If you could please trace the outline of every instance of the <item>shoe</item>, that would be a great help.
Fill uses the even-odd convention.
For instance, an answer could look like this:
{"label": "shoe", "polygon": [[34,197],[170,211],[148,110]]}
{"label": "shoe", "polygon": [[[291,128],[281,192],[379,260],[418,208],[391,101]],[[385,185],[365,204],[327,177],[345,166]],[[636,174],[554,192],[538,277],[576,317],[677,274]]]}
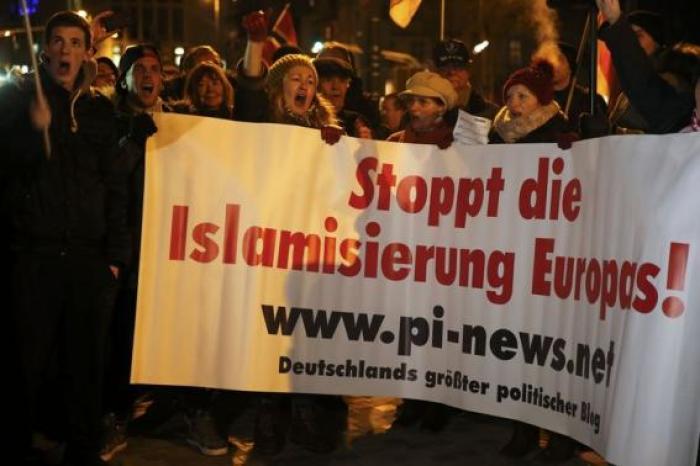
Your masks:
{"label": "shoe", "polygon": [[187,416],[188,432],[186,438],[186,442],[199,450],[203,455],[210,456],[220,456],[228,454],[228,442],[219,432],[216,426],[214,419],[208,411],[204,410],[198,410],[193,414]]}
{"label": "shoe", "polygon": [[576,442],[570,438],[550,431],[550,438],[547,447],[536,455],[533,461],[544,463],[563,463],[574,457],[576,446]]}
{"label": "shoe", "polygon": [[280,401],[278,399],[263,396],[259,401],[254,431],[254,452],[256,456],[270,457],[278,454],[283,450],[285,443],[285,429]]}
{"label": "shoe", "polygon": [[515,458],[524,456],[539,447],[538,441],[539,439],[539,430],[537,427],[527,424],[521,422],[515,421],[513,434],[509,442],[501,450],[501,454],[510,457]]}
{"label": "shoe", "polygon": [[102,420],[102,442],[99,456],[102,461],[108,462],[127,447],[126,427],[126,423],[118,421],[114,413],[107,413]]}
{"label": "shoe", "polygon": [[316,453],[328,453],[334,450],[336,444],[331,437],[331,433],[332,429],[328,429],[323,423],[324,418],[320,412],[321,408],[316,405],[316,400],[294,400],[293,405],[292,418],[290,432],[290,440],[307,450]]}

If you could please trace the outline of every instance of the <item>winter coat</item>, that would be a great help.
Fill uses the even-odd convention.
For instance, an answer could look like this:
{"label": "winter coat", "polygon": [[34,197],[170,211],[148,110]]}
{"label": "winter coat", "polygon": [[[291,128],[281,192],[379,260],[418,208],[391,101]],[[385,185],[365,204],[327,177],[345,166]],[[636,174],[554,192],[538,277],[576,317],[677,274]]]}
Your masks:
{"label": "winter coat", "polygon": [[428,144],[434,144],[443,149],[449,147],[453,139],[453,127],[444,120],[440,120],[436,126],[430,130],[426,131],[416,131],[409,125],[403,130],[397,132],[389,136],[388,141],[393,142]]}
{"label": "winter coat", "polygon": [[[141,232],[143,212],[143,202],[145,179],[145,145],[131,139],[130,132],[133,120],[138,113],[126,104],[126,99],[122,98],[117,104],[116,121],[120,163],[126,172],[128,187],[127,223],[132,243],[131,249],[132,255],[130,261],[132,265],[131,272],[127,278],[127,285],[135,287],[139,261]],[[160,110],[164,112],[172,112],[171,107],[167,104],[160,102]]]}
{"label": "winter coat", "polygon": [[229,120],[234,119],[233,110],[225,107],[221,107],[215,110],[211,110],[205,109],[199,110],[188,101],[180,101],[182,102],[173,103],[172,108],[175,113],[223,119]]}
{"label": "winter coat", "polygon": [[77,89],[71,93],[56,83],[44,69],[40,67],[40,77],[52,116],[49,132],[51,144],[50,159],[45,154],[42,133],[33,128],[29,114],[30,103],[35,99],[34,76],[26,76],[15,83],[7,84],[0,88],[0,138],[4,145],[0,162],[0,180],[3,218],[9,219],[12,246],[19,251],[58,253],[62,255],[74,253],[101,254],[109,264],[120,265],[127,263],[129,256],[129,237],[126,225],[126,210],[127,194],[125,172],[118,162],[114,114],[113,106],[109,100],[89,87],[88,66],[84,66],[79,76]]}
{"label": "winter coat", "polygon": [[498,144],[505,143],[560,143],[564,137],[570,141],[577,139],[577,135],[571,129],[568,121],[555,102],[541,107],[527,118],[512,118],[506,106],[499,111],[494,120],[494,124],[489,135],[489,142]]}
{"label": "winter coat", "polygon": [[[581,113],[590,113],[590,88],[582,86],[577,84],[574,89],[569,110],[566,114],[572,128],[578,128]],[[570,85],[564,89],[559,91],[555,91],[554,98],[558,103],[564,113],[570,90]],[[596,94],[594,102],[595,106],[594,110],[596,115],[606,115],[608,111],[607,104],[600,94]]]}
{"label": "winter coat", "polygon": [[493,120],[499,109],[497,105],[487,100],[477,92],[470,87],[466,97],[466,103],[462,105],[459,105],[445,114],[445,119],[449,125],[454,127],[458,118],[458,112],[460,109],[472,115],[487,118]]}

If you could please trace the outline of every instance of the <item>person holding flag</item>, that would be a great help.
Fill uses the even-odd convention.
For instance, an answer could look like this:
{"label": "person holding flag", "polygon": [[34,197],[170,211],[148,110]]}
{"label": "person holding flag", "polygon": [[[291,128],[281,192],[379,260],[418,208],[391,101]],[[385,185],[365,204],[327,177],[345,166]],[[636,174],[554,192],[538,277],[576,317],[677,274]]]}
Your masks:
{"label": "person holding flag", "polygon": [[[54,401],[57,412],[66,413],[65,419],[59,419],[66,442],[66,463],[85,466],[104,464],[99,457],[101,394],[106,334],[112,311],[117,278],[129,258],[129,237],[126,225],[126,177],[118,168],[114,110],[109,100],[89,88],[97,68],[89,58],[92,39],[90,25],[74,12],[64,11],[52,16],[46,24],[41,65],[36,69],[44,93],[38,91],[32,76],[0,89],[0,130],[5,146],[0,162],[3,216],[9,219],[12,285],[10,315],[16,339],[16,351],[20,366],[18,402],[23,408],[22,416],[11,424],[23,440],[10,446],[18,456],[23,456],[40,417],[40,392],[59,374],[60,396]],[[49,158],[40,136],[41,131],[48,131],[51,153]],[[23,458],[11,458],[10,464],[22,464]]]}

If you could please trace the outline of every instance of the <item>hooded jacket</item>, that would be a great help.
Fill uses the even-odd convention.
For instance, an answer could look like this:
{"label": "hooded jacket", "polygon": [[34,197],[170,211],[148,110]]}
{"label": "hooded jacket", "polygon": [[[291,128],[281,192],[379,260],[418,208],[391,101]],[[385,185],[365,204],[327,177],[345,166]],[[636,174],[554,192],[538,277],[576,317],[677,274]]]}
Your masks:
{"label": "hooded jacket", "polygon": [[126,227],[126,184],[124,174],[117,163],[117,147],[113,106],[108,99],[91,89],[89,85],[92,68],[87,64],[81,69],[75,91],[69,92],[55,82],[44,68],[40,68],[40,77],[52,116],[49,132],[51,144],[50,158],[45,153],[42,134],[32,127],[29,114],[30,103],[36,98],[33,76],[28,76],[0,88],[0,137],[4,144],[3,155],[0,159],[0,194],[2,215],[9,223],[11,245],[15,250],[67,254],[101,254],[109,264],[124,265],[129,259],[129,239]]}

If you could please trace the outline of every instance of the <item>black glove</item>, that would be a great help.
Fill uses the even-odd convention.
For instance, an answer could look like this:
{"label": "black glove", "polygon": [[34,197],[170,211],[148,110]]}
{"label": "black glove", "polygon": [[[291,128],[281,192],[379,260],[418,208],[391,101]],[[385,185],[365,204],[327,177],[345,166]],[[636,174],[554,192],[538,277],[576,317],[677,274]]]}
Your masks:
{"label": "black glove", "polygon": [[557,144],[559,148],[563,150],[567,150],[571,148],[573,143],[578,140],[578,136],[574,133],[560,133],[557,137]]}
{"label": "black glove", "polygon": [[581,113],[579,119],[580,132],[582,139],[587,139],[601,137],[610,134],[610,125],[606,114],[602,113],[598,113],[594,115],[587,113]]}
{"label": "black glove", "polygon": [[147,113],[141,113],[132,118],[130,127],[129,136],[134,142],[140,145],[144,145],[147,138],[157,132],[157,128],[151,116]]}

